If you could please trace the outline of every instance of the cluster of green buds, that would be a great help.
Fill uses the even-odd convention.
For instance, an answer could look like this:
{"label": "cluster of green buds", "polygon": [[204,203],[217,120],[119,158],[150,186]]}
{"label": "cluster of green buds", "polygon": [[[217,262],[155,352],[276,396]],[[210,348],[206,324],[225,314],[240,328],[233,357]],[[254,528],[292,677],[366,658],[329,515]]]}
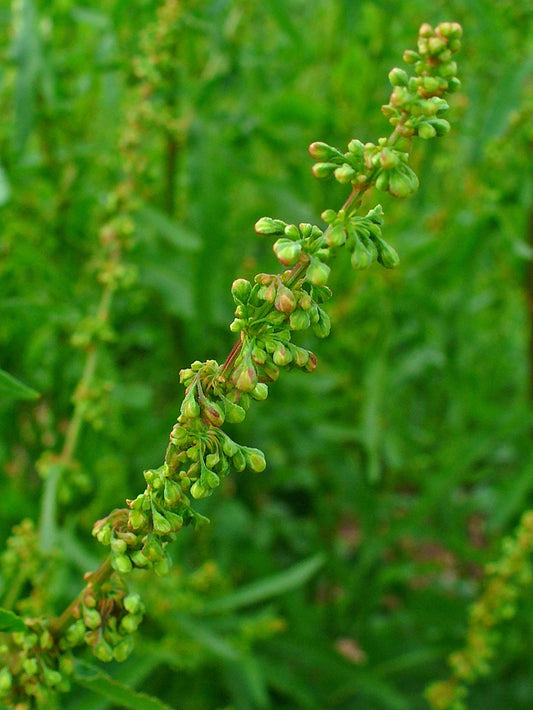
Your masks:
{"label": "cluster of green buds", "polygon": [[128,594],[124,583],[119,575],[115,573],[99,585],[89,582],[77,600],[71,614],[74,621],[62,635],[59,644],[59,649],[68,650],[85,643],[90,646],[94,655],[100,660],[106,662],[115,661],[124,661],[130,654],[133,649],[133,640],[132,635],[137,629],[143,618],[144,606],[138,594]]}
{"label": "cluster of green buds", "polygon": [[443,116],[450,107],[443,96],[458,89],[461,83],[456,75],[458,67],[452,57],[461,47],[462,27],[456,23],[441,23],[435,30],[428,24],[423,24],[419,31],[418,51],[407,50],[404,54],[406,64],[414,66],[415,76],[410,76],[404,69],[395,68],[388,74],[393,89],[389,102],[381,108],[395,129],[389,138],[381,137],[376,144],[369,142],[365,144],[356,139],[351,140],[345,153],[323,142],[314,142],[309,149],[312,158],[317,161],[313,167],[313,174],[318,178],[328,178],[332,176],[342,184],[351,183],[355,191],[361,192],[374,185],[378,190],[387,191],[394,197],[402,198],[410,196],[418,189],[419,180],[408,164],[410,138],[417,135],[425,139],[443,135],[449,132],[450,124]]}
{"label": "cluster of green buds", "polygon": [[68,652],[60,651],[45,622],[39,619],[26,619],[27,630],[10,634],[8,643],[0,643],[0,703],[19,710],[28,710],[34,707],[54,707],[53,699],[57,691],[66,692],[70,687],[69,678],[74,670],[72,657]]}
{"label": "cluster of green buds", "polygon": [[450,679],[434,683],[427,688],[425,696],[433,710],[466,710],[467,687],[481,677],[489,674],[492,662],[496,654],[499,637],[495,630],[496,626],[515,616],[519,599],[523,592],[530,587],[533,576],[531,561],[531,554],[533,550],[533,511],[529,510],[524,513],[513,536],[504,539],[501,559],[486,566],[486,578],[483,592],[470,608],[469,622],[464,649],[453,652],[447,659],[452,672]]}

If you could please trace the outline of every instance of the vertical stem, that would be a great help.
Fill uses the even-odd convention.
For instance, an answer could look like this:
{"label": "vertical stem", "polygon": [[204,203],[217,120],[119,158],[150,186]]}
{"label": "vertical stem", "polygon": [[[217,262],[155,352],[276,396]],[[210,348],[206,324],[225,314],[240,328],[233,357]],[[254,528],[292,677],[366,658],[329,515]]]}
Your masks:
{"label": "vertical stem", "polygon": [[[529,260],[527,262],[525,279],[526,299],[526,305],[528,314],[529,326],[529,340],[528,351],[529,373],[529,393],[530,401],[533,402],[533,261]],[[526,243],[533,248],[533,209],[530,209],[526,227],[527,231],[526,238]]]}

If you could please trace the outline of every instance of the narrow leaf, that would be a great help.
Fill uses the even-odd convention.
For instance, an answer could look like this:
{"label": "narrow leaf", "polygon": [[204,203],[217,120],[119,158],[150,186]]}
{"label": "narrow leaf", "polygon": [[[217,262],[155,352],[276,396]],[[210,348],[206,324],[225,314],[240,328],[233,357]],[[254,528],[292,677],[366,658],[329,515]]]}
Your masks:
{"label": "narrow leaf", "polygon": [[11,611],[1,608],[0,609],[0,632],[18,632],[26,630],[26,626],[22,618]]}
{"label": "narrow leaf", "polygon": [[74,679],[76,683],[104,697],[123,708],[134,710],[173,710],[169,706],[158,699],[136,691],[131,688],[120,683],[112,678],[98,667],[77,659],[75,663],[75,670]]}
{"label": "narrow leaf", "polygon": [[16,399],[35,399],[39,397],[39,393],[21,382],[5,371],[0,369],[0,394]]}
{"label": "narrow leaf", "polygon": [[208,614],[228,611],[260,602],[272,597],[278,596],[286,592],[303,585],[318,571],[325,561],[324,556],[320,553],[295,565],[288,570],[245,586],[234,593],[220,598],[205,605],[203,611]]}
{"label": "narrow leaf", "polygon": [[0,162],[0,206],[1,206],[8,202],[10,198],[11,194],[11,190],[7,175],[3,167]]}

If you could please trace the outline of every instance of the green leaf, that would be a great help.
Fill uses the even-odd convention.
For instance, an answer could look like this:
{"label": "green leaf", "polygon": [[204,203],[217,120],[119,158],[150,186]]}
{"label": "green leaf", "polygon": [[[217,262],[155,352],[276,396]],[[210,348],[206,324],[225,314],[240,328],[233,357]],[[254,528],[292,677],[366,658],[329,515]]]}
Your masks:
{"label": "green leaf", "polygon": [[5,371],[0,369],[0,394],[16,399],[35,399],[39,397],[39,393],[21,382]]}
{"label": "green leaf", "polygon": [[295,565],[288,570],[245,586],[234,593],[220,598],[209,603],[203,607],[203,612],[208,614],[224,612],[257,603],[269,598],[277,596],[303,585],[318,571],[325,561],[324,555],[320,553]]}
{"label": "green leaf", "polygon": [[168,216],[163,212],[151,206],[145,205],[137,212],[137,220],[141,229],[146,228],[152,229],[159,235],[163,237],[175,247],[183,251],[194,251],[198,250],[201,244],[200,238],[195,234]]}
{"label": "green leaf", "polygon": [[123,708],[134,710],[173,710],[169,706],[158,699],[136,691],[131,688],[120,683],[99,668],[76,658],[74,679],[76,683],[104,697]]}
{"label": "green leaf", "polygon": [[1,608],[0,609],[0,632],[18,632],[26,630],[26,626],[22,618],[11,611]]}

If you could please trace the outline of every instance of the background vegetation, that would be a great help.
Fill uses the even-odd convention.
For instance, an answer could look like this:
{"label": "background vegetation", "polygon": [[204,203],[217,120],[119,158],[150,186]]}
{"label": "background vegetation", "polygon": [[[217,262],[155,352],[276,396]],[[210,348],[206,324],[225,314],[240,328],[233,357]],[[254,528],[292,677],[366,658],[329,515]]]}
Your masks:
{"label": "background vegetation", "polygon": [[[179,67],[167,97],[179,121],[177,137],[163,127],[143,134],[142,208],[137,212],[134,247],[127,256],[138,277],[114,302],[113,339],[101,352],[94,395],[73,467],[60,485],[58,541],[46,585],[47,603],[59,613],[80,589],[81,573],[96,566],[103,550],[90,537],[91,524],[143,488],[142,470],[159,464],[183,393],[176,373],[196,358],[224,360],[232,345],[230,282],[274,267],[270,245],[254,237],[252,225],[264,214],[290,221],[316,221],[323,208],[343,202],[340,186],[313,180],[306,148],[313,139],[343,145],[352,137],[374,141],[388,129],[379,108],[389,96],[387,73],[414,44],[420,23],[454,19],[465,27],[464,49],[459,58],[464,90],[452,100],[452,134],[417,146],[413,155],[422,186],[413,200],[395,201],[383,195],[387,237],[403,258],[399,270],[356,273],[341,262],[333,272],[332,338],[311,345],[320,359],[315,374],[282,377],[268,401],[253,408],[238,439],[264,449],[269,465],[264,475],[238,474],[201,507],[213,523],[198,534],[186,529],[173,546],[174,570],[160,581],[138,573],[133,580],[148,608],[132,659],[105,667],[113,675],[154,694],[180,710],[316,709],[415,710],[424,708],[423,687],[446,674],[445,656],[464,642],[468,606],[480,591],[483,565],[499,556],[501,537],[511,531],[533,496],[531,391],[533,302],[533,5],[528,2],[341,0],[193,0],[184,3],[186,27],[176,47]],[[37,402],[0,398],[0,539],[24,518],[40,521],[43,482],[35,465],[44,449],[59,450],[84,354],[71,343],[73,333],[100,298],[95,272],[103,205],[120,178],[118,139],[127,109],[134,105],[132,58],[140,54],[140,30],[155,19],[155,0],[20,0],[0,7],[0,31],[5,49],[0,74],[0,366],[42,394]],[[522,602],[518,619],[506,624],[493,674],[472,690],[471,708],[521,710],[533,705],[533,609]],[[110,708],[97,695],[77,689],[63,700],[70,710]]]}

